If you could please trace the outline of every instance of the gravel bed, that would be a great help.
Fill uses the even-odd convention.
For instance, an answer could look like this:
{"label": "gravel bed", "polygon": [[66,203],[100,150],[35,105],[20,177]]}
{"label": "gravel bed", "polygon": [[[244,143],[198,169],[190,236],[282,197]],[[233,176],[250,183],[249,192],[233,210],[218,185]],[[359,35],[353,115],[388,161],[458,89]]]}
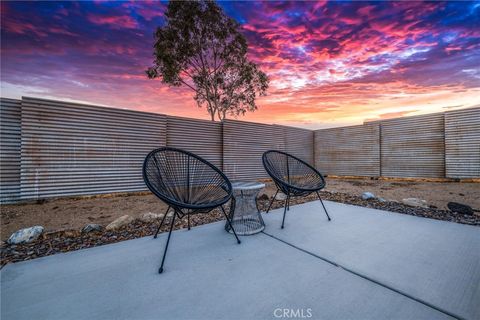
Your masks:
{"label": "gravel bed", "polygon": [[[8,263],[23,261],[54,254],[88,248],[121,241],[153,235],[158,225],[157,223],[145,223],[137,220],[127,226],[114,231],[91,232],[86,234],[76,230],[64,230],[42,234],[36,241],[28,244],[14,245],[3,243],[1,247],[1,259],[0,263],[1,267]],[[432,208],[409,207],[397,202],[381,202],[377,200],[363,200],[359,197],[341,193],[322,192],[323,199],[349,204],[429,218],[465,224],[480,226],[480,215],[476,214],[470,216],[458,214],[449,211]],[[191,225],[195,226],[223,220],[225,216],[218,210],[214,210],[208,214],[200,214],[191,217]],[[317,200],[315,195],[301,198],[292,198],[291,205]],[[265,211],[269,203],[265,195],[259,198],[259,209]],[[185,216],[183,220],[177,220],[174,226],[175,230],[187,227],[187,221]],[[272,209],[283,207],[283,201],[274,201]],[[168,232],[169,224],[167,220],[162,227],[161,232]]]}
{"label": "gravel bed", "polygon": [[[364,200],[359,197],[341,193],[334,193],[324,192],[322,198],[324,199],[342,203],[356,205],[371,208],[422,217],[459,223],[464,224],[480,226],[480,214],[466,215],[460,214],[447,210],[440,210],[433,206],[429,208],[411,207],[398,202],[389,201],[385,202],[381,202],[375,199]],[[315,197],[309,196],[309,201],[315,200]]]}

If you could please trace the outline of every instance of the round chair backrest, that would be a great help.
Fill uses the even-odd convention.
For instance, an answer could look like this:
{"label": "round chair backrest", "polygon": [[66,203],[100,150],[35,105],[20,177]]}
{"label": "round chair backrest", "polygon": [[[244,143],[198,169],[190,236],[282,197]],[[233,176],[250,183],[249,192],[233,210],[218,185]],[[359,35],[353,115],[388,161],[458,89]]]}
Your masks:
{"label": "round chair backrest", "polygon": [[299,189],[308,190],[317,190],[325,185],[325,181],[322,175],[313,167],[304,161],[290,154],[281,151],[271,150],[263,154],[262,159],[265,169],[275,182]]}
{"label": "round chair backrest", "polygon": [[193,209],[203,209],[212,208],[223,204],[229,200],[232,194],[232,187],[230,182],[226,176],[217,168],[212,164],[200,157],[189,152],[180,149],[168,147],[163,147],[152,151],[146,156],[143,166],[143,177],[147,186],[155,195],[168,204],[175,207]]}

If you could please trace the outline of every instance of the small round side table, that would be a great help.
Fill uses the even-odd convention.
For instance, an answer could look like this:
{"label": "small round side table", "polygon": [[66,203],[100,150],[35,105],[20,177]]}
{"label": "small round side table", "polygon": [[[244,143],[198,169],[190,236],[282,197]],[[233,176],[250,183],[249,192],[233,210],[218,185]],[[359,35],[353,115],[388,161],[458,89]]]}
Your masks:
{"label": "small round side table", "polygon": [[[238,235],[252,235],[260,232],[265,228],[265,224],[263,220],[257,205],[257,196],[260,190],[264,188],[265,184],[257,182],[234,182],[232,184],[233,194],[229,217],[231,219],[233,227]],[[226,223],[225,228],[228,232],[232,233],[232,232],[228,223]]]}

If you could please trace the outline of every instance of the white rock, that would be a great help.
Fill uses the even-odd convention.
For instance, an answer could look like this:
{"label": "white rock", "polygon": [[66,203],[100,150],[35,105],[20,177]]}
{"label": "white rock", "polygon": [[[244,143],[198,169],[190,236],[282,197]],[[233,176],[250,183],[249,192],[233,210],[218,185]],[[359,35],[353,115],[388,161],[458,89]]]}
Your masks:
{"label": "white rock", "polygon": [[282,201],[286,200],[287,196],[284,193],[280,192],[276,195],[275,200],[279,200]]}
{"label": "white rock", "polygon": [[123,215],[112,222],[108,225],[106,226],[106,230],[110,230],[109,231],[117,229],[127,225],[131,223],[135,220],[134,218],[128,215]]}
{"label": "white rock", "polygon": [[163,218],[164,214],[153,213],[151,212],[145,212],[147,213],[143,213],[140,217],[139,220],[146,223],[159,220]]}
{"label": "white rock", "polygon": [[404,198],[406,199],[402,199],[402,203],[409,206],[416,207],[429,208],[427,201],[421,199],[415,198]]}
{"label": "white rock", "polygon": [[10,244],[14,244],[27,243],[31,242],[35,240],[43,233],[44,229],[42,226],[34,226],[27,228],[21,229],[12,234],[8,240],[9,245]]}
{"label": "white rock", "polygon": [[373,193],[369,192],[364,192],[361,197],[364,200],[374,199],[375,197],[375,195]]}
{"label": "white rock", "polygon": [[388,202],[385,198],[379,197],[377,199],[378,201],[383,203]]}

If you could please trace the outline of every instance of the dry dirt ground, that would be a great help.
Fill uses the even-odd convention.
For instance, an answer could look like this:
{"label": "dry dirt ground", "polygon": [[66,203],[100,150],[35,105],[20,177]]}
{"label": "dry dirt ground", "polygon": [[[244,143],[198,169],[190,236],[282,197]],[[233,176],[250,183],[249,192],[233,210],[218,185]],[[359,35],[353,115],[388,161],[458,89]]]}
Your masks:
{"label": "dry dirt ground", "polygon": [[[37,225],[43,225],[47,231],[53,231],[65,229],[80,229],[88,223],[96,223],[105,226],[116,218],[126,214],[137,217],[146,212],[162,213],[167,209],[166,205],[152,195],[147,193],[109,197],[56,199],[38,203],[10,205],[1,205],[1,239],[5,240],[15,231],[21,228]],[[385,180],[353,179],[338,179],[328,178],[326,190],[360,196],[364,191],[369,191],[380,197],[390,200],[400,201],[404,198],[413,197],[423,199],[440,209],[446,209],[446,204],[450,201],[459,202],[480,209],[480,183],[432,182],[412,182]],[[262,193],[272,196],[276,190],[270,183]]]}
{"label": "dry dirt ground", "polygon": [[447,202],[457,202],[468,205],[475,209],[480,209],[480,183],[454,182],[433,182],[411,181],[380,180],[360,179],[333,179],[327,179],[327,186],[324,190],[345,193],[353,195],[360,195],[364,192],[368,191],[374,193],[377,197],[381,197],[387,200],[400,201],[405,198],[417,198],[426,200],[429,205],[435,206],[439,209],[447,210]]}

